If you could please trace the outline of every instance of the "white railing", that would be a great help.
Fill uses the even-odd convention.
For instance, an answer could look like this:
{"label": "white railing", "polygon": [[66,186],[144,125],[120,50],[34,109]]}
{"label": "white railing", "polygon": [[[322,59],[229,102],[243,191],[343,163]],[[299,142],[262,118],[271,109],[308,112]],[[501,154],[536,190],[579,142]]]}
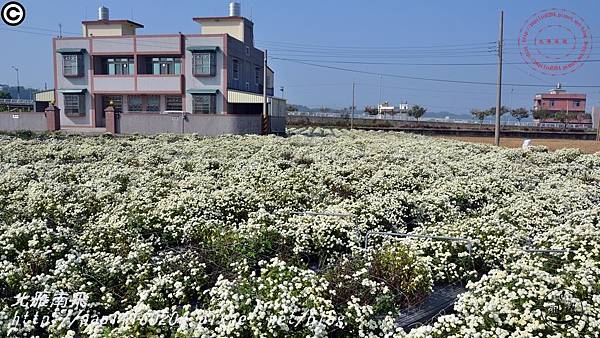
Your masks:
{"label": "white railing", "polygon": [[21,99],[0,99],[0,104],[8,104],[6,105],[12,104],[31,105],[35,104],[33,100]]}

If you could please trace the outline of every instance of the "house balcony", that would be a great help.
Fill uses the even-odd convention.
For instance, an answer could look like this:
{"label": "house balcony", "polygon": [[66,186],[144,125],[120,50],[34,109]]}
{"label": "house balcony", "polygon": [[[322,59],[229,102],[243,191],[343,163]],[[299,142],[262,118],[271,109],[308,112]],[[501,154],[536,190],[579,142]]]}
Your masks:
{"label": "house balcony", "polygon": [[93,92],[101,94],[118,94],[135,93],[158,94],[179,94],[183,93],[184,84],[183,75],[151,75],[142,74],[138,75],[94,75],[92,79],[93,83]]}
{"label": "house balcony", "polygon": [[92,78],[93,92],[98,93],[121,93],[136,92],[136,77],[133,75],[94,75]]}
{"label": "house balcony", "polygon": [[182,75],[143,75],[141,74],[137,76],[137,91],[145,93],[166,93],[181,94],[183,91],[183,85],[184,79]]}

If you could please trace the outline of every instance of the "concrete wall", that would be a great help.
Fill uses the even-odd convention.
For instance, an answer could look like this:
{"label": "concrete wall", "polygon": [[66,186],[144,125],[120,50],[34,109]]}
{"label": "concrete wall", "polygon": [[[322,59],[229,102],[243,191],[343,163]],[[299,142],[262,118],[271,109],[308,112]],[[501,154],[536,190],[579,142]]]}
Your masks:
{"label": "concrete wall", "polygon": [[270,99],[270,115],[272,116],[283,117],[287,117],[287,101],[283,99],[273,97],[273,98]]}
{"label": "concrete wall", "polygon": [[134,50],[134,45],[133,38],[102,38],[98,39],[92,39],[93,49],[93,53],[129,53],[133,54]]}
{"label": "concrete wall", "polygon": [[286,132],[286,117],[274,116],[270,116],[269,118],[270,122],[271,132],[277,134],[285,134]]}
{"label": "concrete wall", "polygon": [[[56,105],[61,109],[61,126],[92,126],[92,116],[93,112],[92,101],[90,93],[92,73],[90,50],[90,42],[85,38],[79,39],[55,39],[56,49],[65,48],[87,49],[87,52],[83,54],[83,67],[84,73],[82,77],[63,77],[63,56],[59,53],[54,53],[56,69],[55,90],[56,88]],[[61,91],[70,89],[87,89],[85,96],[85,110],[86,114],[83,116],[66,116],[64,113],[64,97]]]}
{"label": "concrete wall", "polygon": [[93,78],[94,89],[95,93],[130,93],[135,92],[135,79],[134,75],[121,75],[117,76],[105,75],[95,75]]}
{"label": "concrete wall", "polygon": [[[216,113],[224,112],[224,88],[223,84],[226,80],[227,75],[224,70],[224,61],[225,57],[224,52],[224,36],[209,37],[191,36],[185,36],[185,47],[198,46],[217,46],[220,48],[216,53],[216,76],[213,77],[193,76],[192,67],[192,51],[185,50],[184,66],[185,72],[185,89],[219,89],[216,99]],[[191,112],[193,111],[193,99],[191,94],[185,93],[184,110]]]}
{"label": "concrete wall", "polygon": [[[238,90],[247,91],[246,82],[248,82],[250,86],[250,92],[258,93],[262,93],[262,87],[263,77],[262,72],[264,55],[263,51],[256,49],[250,44],[246,44],[234,38],[229,37],[228,42],[228,88]],[[238,81],[233,78],[233,61],[234,57],[240,61],[240,76]],[[255,75],[256,73],[256,68],[260,69],[259,84],[257,87]],[[247,46],[249,49],[249,56],[247,53]]]}
{"label": "concrete wall", "polygon": [[119,23],[109,24],[102,23],[95,25],[92,24],[83,25],[83,36],[114,36],[131,35],[135,35],[136,27],[130,24],[117,24]]}
{"label": "concrete wall", "polygon": [[593,128],[594,128],[598,129],[600,126],[600,106],[594,106],[592,112],[592,122]]}
{"label": "concrete wall", "polygon": [[0,131],[9,132],[21,130],[29,130],[39,132],[47,131],[48,129],[47,120],[43,112],[28,112],[20,113],[4,112],[0,112]]}
{"label": "concrete wall", "polygon": [[287,117],[287,104],[286,100],[274,97],[270,99],[270,106],[269,104],[270,112],[270,117],[271,133],[282,134],[286,133]]}
{"label": "concrete wall", "polygon": [[[207,136],[212,136],[226,134],[259,134],[261,131],[261,119],[260,115],[187,115],[186,120],[183,124],[183,129],[184,133],[195,133]],[[177,114],[161,114],[127,113],[125,114],[120,114],[117,120],[117,132],[120,134],[141,134],[182,133],[182,122],[181,115]]]}
{"label": "concrete wall", "polygon": [[148,53],[153,54],[160,55],[160,53],[181,53],[181,40],[180,36],[149,37],[145,36],[136,36],[136,47],[138,53]]}
{"label": "concrete wall", "polygon": [[201,26],[201,30],[202,34],[227,34],[240,40],[244,40],[244,24],[243,20],[227,20],[213,21],[207,20],[202,22]]}
{"label": "concrete wall", "polygon": [[139,75],[137,81],[137,90],[143,92],[173,92],[174,94],[181,95],[182,89],[182,75],[162,75],[158,76],[154,75]]}

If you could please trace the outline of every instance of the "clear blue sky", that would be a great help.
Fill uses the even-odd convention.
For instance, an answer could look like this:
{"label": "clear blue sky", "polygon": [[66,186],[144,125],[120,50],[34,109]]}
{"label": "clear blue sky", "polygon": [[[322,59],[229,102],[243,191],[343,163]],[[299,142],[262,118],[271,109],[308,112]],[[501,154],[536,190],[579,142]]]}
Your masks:
{"label": "clear blue sky", "polygon": [[[483,44],[497,40],[499,10],[505,10],[505,36],[507,40],[506,62],[522,62],[515,41],[522,25],[529,16],[542,9],[561,8],[572,10],[584,18],[596,37],[596,45],[589,59],[600,59],[600,0],[465,1],[430,0],[414,1],[386,0],[358,1],[319,1],[243,0],[243,14],[255,21],[255,38],[259,48],[269,48],[271,56],[319,61],[314,63],[371,72],[435,78],[490,82],[496,82],[496,66],[452,66],[333,64],[324,61],[407,63],[493,63],[496,59]],[[98,5],[108,6],[112,19],[132,19],[146,26],[138,34],[183,33],[199,32],[199,27],[191,17],[227,15],[227,0],[199,0],[143,1],[121,0],[86,1],[82,0],[21,0],[27,10],[27,20],[15,31],[0,22],[0,40],[6,48],[0,55],[0,82],[15,85],[15,72],[10,66],[18,66],[21,70],[21,85],[42,88],[45,82],[52,87],[51,36],[57,34],[58,24],[62,22],[64,35],[80,34],[82,19],[96,19]],[[374,105],[379,99],[379,76],[331,70],[280,60],[272,60],[271,65],[276,72],[276,87],[285,86],[285,96],[290,102],[312,106],[350,107],[352,82],[357,81],[357,106]],[[465,112],[472,108],[493,106],[495,101],[495,86],[440,83],[383,77],[382,98],[393,103],[404,101],[425,106],[431,111]],[[526,65],[506,65],[505,80],[510,83],[548,84],[540,88],[505,87],[504,96],[506,105],[530,107],[534,93],[549,89],[558,81],[568,84],[600,84],[600,62],[587,64],[573,74],[560,77],[546,76],[535,72]],[[422,48],[466,44],[482,44],[456,47],[458,51],[445,51],[443,56]],[[589,105],[600,102],[600,88],[579,90],[587,93]],[[464,56],[469,47],[477,51],[475,56]],[[404,53],[412,48],[420,48],[418,52]]]}

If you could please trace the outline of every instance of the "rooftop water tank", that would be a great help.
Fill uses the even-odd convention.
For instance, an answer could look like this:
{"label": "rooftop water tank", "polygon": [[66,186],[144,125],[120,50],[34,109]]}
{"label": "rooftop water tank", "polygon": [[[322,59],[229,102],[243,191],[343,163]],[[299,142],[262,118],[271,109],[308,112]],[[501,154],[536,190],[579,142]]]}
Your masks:
{"label": "rooftop water tank", "polygon": [[102,6],[98,8],[98,20],[109,20],[109,9],[106,7]]}
{"label": "rooftop water tank", "polygon": [[241,15],[241,4],[238,2],[231,2],[229,5],[229,16],[236,17],[242,16]]}

